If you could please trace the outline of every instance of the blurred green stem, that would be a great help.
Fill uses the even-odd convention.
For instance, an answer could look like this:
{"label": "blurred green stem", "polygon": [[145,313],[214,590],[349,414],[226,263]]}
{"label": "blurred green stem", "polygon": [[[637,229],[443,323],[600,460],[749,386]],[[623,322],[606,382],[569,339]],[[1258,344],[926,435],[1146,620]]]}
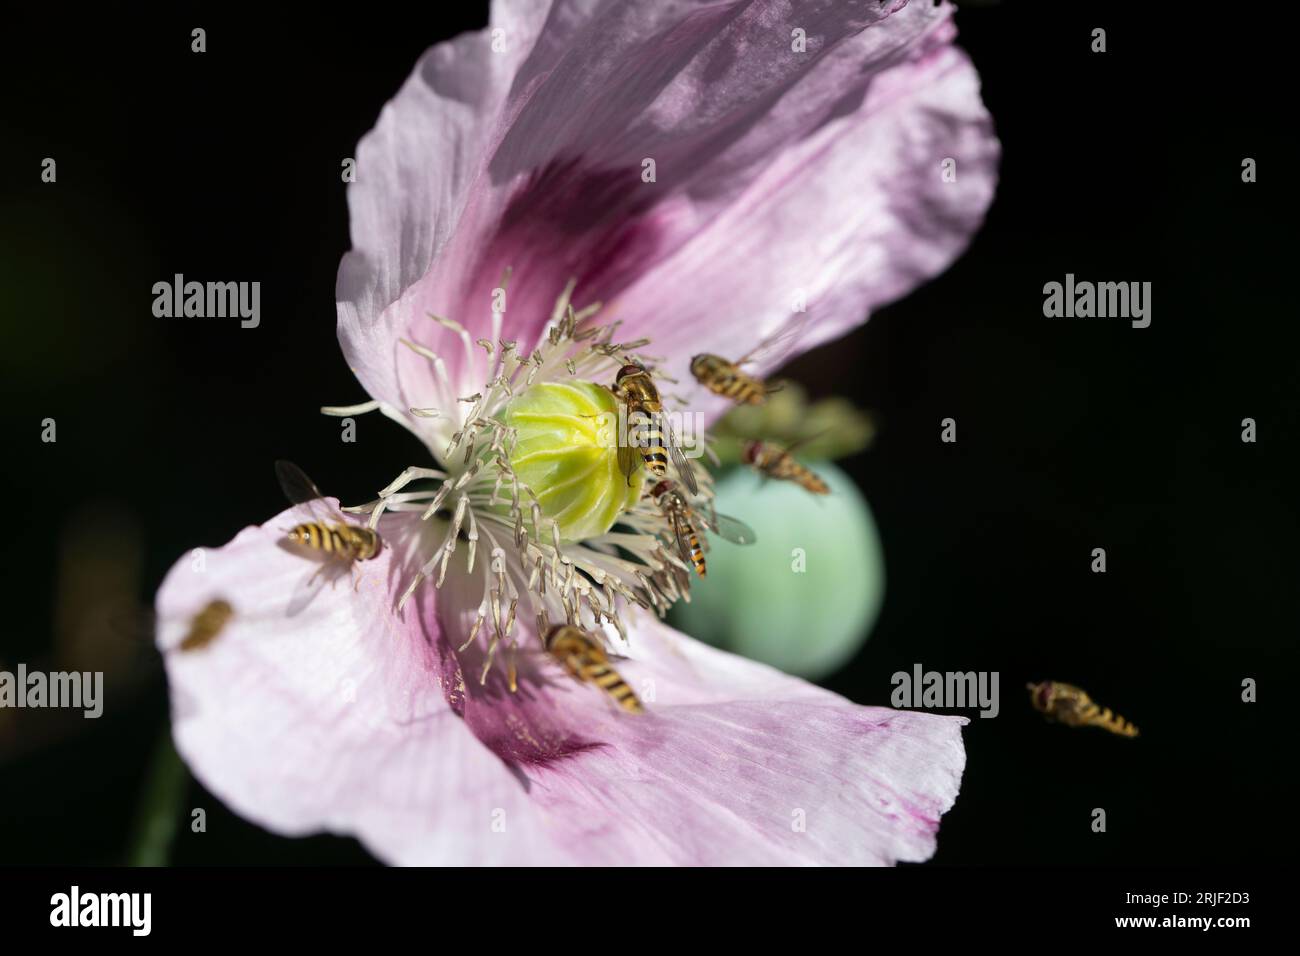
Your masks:
{"label": "blurred green stem", "polygon": [[156,747],[141,795],[138,811],[129,845],[128,864],[132,866],[149,867],[168,865],[180,815],[180,804],[188,789],[188,772],[173,745],[169,726],[164,731]]}

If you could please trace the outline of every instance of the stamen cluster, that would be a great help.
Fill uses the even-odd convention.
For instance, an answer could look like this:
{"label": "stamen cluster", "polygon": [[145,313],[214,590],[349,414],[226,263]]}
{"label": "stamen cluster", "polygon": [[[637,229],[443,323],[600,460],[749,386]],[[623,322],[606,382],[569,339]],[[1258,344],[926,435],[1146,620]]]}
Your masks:
{"label": "stamen cluster", "polygon": [[[559,383],[587,385],[612,381],[619,367],[633,362],[651,367],[653,360],[636,352],[650,341],[615,342],[617,323],[602,326],[591,321],[600,303],[575,311],[571,302],[572,282],[557,300],[546,336],[531,353],[523,354],[515,342],[479,339],[490,373],[479,392],[458,398],[447,408],[409,409],[415,416],[439,418],[449,436],[438,468],[413,466],[404,471],[369,503],[345,510],[368,515],[373,529],[384,512],[416,512],[438,530],[440,541],[406,587],[398,603],[399,613],[425,578],[441,589],[449,573],[464,575],[464,582],[481,581],[481,600],[463,652],[484,632],[488,640],[481,679],[485,681],[499,646],[509,650],[511,687],[514,683],[515,625],[522,603],[543,634],[551,621],[564,620],[600,635],[608,622],[626,643],[627,631],[621,612],[630,603],[663,615],[676,600],[689,597],[691,568],[677,555],[665,516],[652,499],[640,497],[641,475],[632,482],[615,469],[610,487],[599,487],[601,479],[590,479],[592,495],[619,495],[611,524],[575,541],[565,523],[545,507],[546,488],[533,488],[521,475],[520,446],[575,432],[535,425],[510,413],[526,397],[537,398],[537,390]],[[404,339],[403,344],[428,360],[446,393],[446,364],[426,346]],[[467,349],[467,368],[474,368],[468,331],[454,320],[430,317],[459,336]],[[561,460],[568,454],[592,454],[592,447],[565,447],[562,437],[544,452]],[[710,500],[713,493],[706,474],[697,474],[701,495]],[[478,560],[480,541],[489,549],[490,561]],[[435,481],[437,485],[410,491],[413,482]],[[463,542],[464,563],[452,561]],[[612,445],[602,450],[613,460],[618,450]]]}

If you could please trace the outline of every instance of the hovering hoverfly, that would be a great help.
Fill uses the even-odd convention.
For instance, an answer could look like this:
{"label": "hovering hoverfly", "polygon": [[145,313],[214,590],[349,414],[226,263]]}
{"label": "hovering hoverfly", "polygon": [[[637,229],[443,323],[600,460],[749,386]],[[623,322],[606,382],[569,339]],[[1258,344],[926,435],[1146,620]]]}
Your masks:
{"label": "hovering hoverfly", "polygon": [[640,461],[656,477],[662,479],[666,476],[669,456],[691,494],[698,494],[698,485],[691,465],[677,445],[663,411],[662,401],[649,371],[641,365],[630,363],[620,368],[611,391],[627,410],[628,440],[618,442],[618,467],[629,483]]}
{"label": "hovering hoverfly", "polygon": [[737,404],[761,405],[766,402],[767,396],[781,388],[780,384],[770,384],[758,377],[744,372],[739,368],[749,360],[746,356],[735,363],[712,353],[702,353],[692,357],[690,369],[697,381],[711,392],[731,400]]}
{"label": "hovering hoverfly", "polygon": [[766,402],[768,396],[784,387],[779,383],[770,383],[759,377],[742,371],[742,366],[770,357],[781,346],[789,344],[807,320],[792,322],[762,341],[753,349],[734,362],[713,353],[696,354],[691,360],[690,369],[696,380],[712,393],[729,399],[737,404],[761,405]]}
{"label": "hovering hoverfly", "polygon": [[183,652],[190,652],[207,647],[221,634],[235,614],[234,608],[228,601],[218,598],[209,602],[192,618],[186,635],[177,646]]}
{"label": "hovering hoverfly", "polygon": [[822,478],[794,458],[792,453],[798,445],[783,450],[769,443],[754,440],[745,443],[742,454],[742,460],[765,477],[793,482],[814,494],[823,495],[829,494],[830,488]]}
{"label": "hovering hoverfly", "polygon": [[378,533],[369,528],[351,525],[344,516],[326,505],[323,493],[296,465],[283,460],[276,462],[275,467],[282,489],[292,504],[308,506],[317,510],[323,515],[320,519],[298,524],[289,530],[287,537],[290,542],[348,561],[372,559],[380,553],[382,543]]}
{"label": "hovering hoverfly", "polygon": [[[175,651],[190,653],[208,648],[224,633],[235,616],[235,608],[225,598],[217,597],[211,599],[192,615],[171,613],[163,615],[155,611],[137,607],[121,610],[109,616],[108,625],[114,635],[135,644],[156,647],[165,654]],[[171,637],[174,623],[183,625],[183,635],[178,641]],[[164,646],[159,635],[168,634],[167,642]]]}
{"label": "hovering hoverfly", "polygon": [[756,540],[756,535],[749,527],[739,520],[712,512],[707,519],[693,510],[675,482],[670,479],[665,479],[656,483],[649,492],[667,520],[679,553],[682,559],[692,564],[701,577],[706,576],[706,563],[703,549],[696,528],[697,524],[709,529],[725,540],[738,544],[750,544]]}
{"label": "hovering hoverfly", "polygon": [[1069,726],[1096,726],[1123,737],[1137,737],[1139,732],[1133,724],[1106,708],[1101,707],[1092,701],[1088,694],[1078,687],[1054,681],[1044,681],[1037,684],[1031,683],[1027,685],[1034,708],[1051,718]]}
{"label": "hovering hoverfly", "polygon": [[275,468],[282,490],[292,504],[306,507],[313,518],[309,521],[298,523],[287,531],[284,542],[287,546],[312,552],[326,559],[298,590],[290,604],[288,613],[292,616],[304,607],[322,583],[352,569],[355,562],[369,560],[378,556],[382,549],[382,541],[378,533],[370,528],[349,523],[342,513],[329,506],[320,490],[302,470],[292,463],[283,460],[275,462]]}
{"label": "hovering hoverfly", "polygon": [[627,713],[638,714],[643,712],[643,705],[632,689],[609,663],[608,655],[597,638],[577,626],[565,624],[552,627],[545,633],[543,643],[547,652],[564,666],[570,675],[581,682],[593,684],[611,697]]}

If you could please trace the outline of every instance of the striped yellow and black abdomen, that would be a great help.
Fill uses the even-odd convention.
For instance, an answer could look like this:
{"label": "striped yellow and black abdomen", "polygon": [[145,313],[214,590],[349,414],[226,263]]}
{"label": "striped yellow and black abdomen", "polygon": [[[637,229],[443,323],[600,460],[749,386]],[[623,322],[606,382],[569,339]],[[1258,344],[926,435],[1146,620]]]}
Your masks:
{"label": "striped yellow and black abdomen", "polygon": [[815,473],[786,452],[765,446],[762,451],[758,467],[774,478],[794,482],[813,494],[829,494],[829,486]]}
{"label": "striped yellow and black abdomen", "polygon": [[657,415],[647,415],[641,412],[635,412],[629,415],[629,422],[636,430],[637,448],[648,470],[658,477],[664,477],[667,472],[668,455],[663,434],[657,421]]}
{"label": "striped yellow and black abdomen", "polygon": [[562,664],[572,677],[584,682],[593,684],[610,695],[623,710],[630,713],[643,713],[642,704],[630,687],[609,664],[604,651],[597,642],[575,625],[560,625],[550,629],[544,638],[544,648]]}
{"label": "striped yellow and black abdomen", "polygon": [[1084,692],[1078,691],[1079,699],[1067,722],[1077,726],[1088,726],[1097,727],[1122,736],[1130,737],[1137,736],[1137,728],[1129,722],[1113,712],[1110,708],[1101,706],[1092,701]]}
{"label": "striped yellow and black abdomen", "polygon": [[602,660],[594,660],[589,657],[575,659],[572,666],[577,668],[579,679],[595,685],[608,693],[621,708],[631,713],[638,713],[642,711],[641,703],[630,687],[615,670]]}
{"label": "striped yellow and black abdomen", "polygon": [[706,577],[706,562],[703,550],[698,535],[693,526],[687,523],[684,529],[689,547],[691,560],[700,577]]}
{"label": "striped yellow and black abdomen", "polygon": [[1110,708],[1101,708],[1089,721],[1092,725],[1100,727],[1110,732],[1121,736],[1130,737],[1138,737],[1138,729],[1130,722],[1118,715],[1113,713]]}
{"label": "striped yellow and black abdomen", "polygon": [[378,533],[367,527],[356,527],[350,526],[342,526],[351,539],[351,547],[356,560],[369,560],[377,556],[382,548],[382,543]]}
{"label": "striped yellow and black abdomen", "polygon": [[812,471],[788,454],[782,454],[776,465],[776,477],[795,482],[813,493],[824,494],[830,490],[827,485]]}
{"label": "striped yellow and black abdomen", "polygon": [[215,599],[207,604],[192,620],[189,630],[178,646],[183,651],[191,651],[201,649],[211,643],[221,632],[234,615],[234,610],[230,603],[222,599]]}
{"label": "striped yellow and black abdomen", "polygon": [[305,522],[295,526],[287,533],[290,540],[307,548],[349,560],[366,560],[377,556],[382,545],[378,534],[369,528],[358,528],[348,525],[327,525],[317,522]]}
{"label": "striped yellow and black abdomen", "polygon": [[761,405],[766,401],[767,389],[766,385],[758,379],[743,373],[738,373],[728,387],[727,396],[739,404]]}
{"label": "striped yellow and black abdomen", "polygon": [[712,392],[740,404],[758,405],[763,403],[769,390],[764,382],[741,371],[737,365],[719,356],[705,353],[694,357],[691,364],[691,370],[697,381]]}

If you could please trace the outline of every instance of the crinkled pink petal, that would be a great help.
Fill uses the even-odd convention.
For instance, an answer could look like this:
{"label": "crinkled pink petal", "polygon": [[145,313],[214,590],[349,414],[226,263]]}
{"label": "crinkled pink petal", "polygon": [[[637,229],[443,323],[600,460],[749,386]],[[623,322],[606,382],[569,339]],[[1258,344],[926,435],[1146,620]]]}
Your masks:
{"label": "crinkled pink petal", "polygon": [[[295,508],[262,527],[248,527],[226,546],[205,552],[201,566],[187,556],[171,570],[158,594],[159,646],[164,650],[173,704],[173,732],[178,751],[205,786],[243,816],[278,833],[294,836],[323,831],[357,835],[378,857],[410,863],[516,863],[542,857],[564,861],[564,848],[528,846],[527,835],[541,830],[522,823],[538,813],[505,763],[478,742],[453,707],[461,677],[437,630],[432,588],[423,589],[401,619],[393,613],[395,593],[408,581],[418,542],[418,518],[389,518],[380,527],[390,545],[377,559],[356,565],[358,584],[348,576],[323,587],[299,614],[287,613],[318,563],[279,547],[278,538],[306,513]],[[233,604],[236,617],[208,648],[185,652],[177,649],[194,614],[217,597]],[[519,828],[513,839],[492,839],[494,813],[502,814]]]}
{"label": "crinkled pink petal", "polygon": [[941,41],[952,33],[947,22],[935,28],[918,53],[866,84],[857,108],[787,149],[751,183],[745,195],[731,203],[611,302],[611,308],[634,328],[653,324],[655,352],[668,357],[664,373],[685,385],[679,391],[695,411],[725,411],[726,401],[707,394],[689,374],[690,357],[703,351],[734,357],[766,340],[775,346],[761,351],[747,370],[763,376],[796,354],[840,336],[865,321],[871,311],[898,298],[945,270],[963,250],[981,223],[994,194],[999,147],[980,97],[976,71],[962,51]]}
{"label": "crinkled pink petal", "polygon": [[[462,395],[487,378],[486,356],[427,318],[429,312],[458,320],[476,337],[516,339],[527,350],[545,328],[555,297],[570,278],[578,280],[578,302],[609,301],[629,338],[650,334],[677,374],[702,343],[735,356],[790,318],[790,301],[801,290],[809,302],[805,342],[822,341],[864,320],[870,308],[902,294],[952,261],[978,225],[992,194],[998,148],[969,62],[952,48],[951,7],[929,3],[627,3],[555,0],[543,21],[540,4],[494,4],[490,29],[431,50],[359,148],[358,182],[350,189],[354,250],[343,262],[338,287],[340,340],[363,385],[394,414],[447,402],[425,360],[398,345],[404,335],[436,351]],[[494,327],[491,297],[506,267],[512,269],[504,319]],[[940,162],[957,160],[957,182],[942,182]],[[794,29],[805,31],[807,52],[792,51]],[[642,182],[643,160],[656,163],[656,182]],[[426,437],[434,426],[414,419],[410,426]],[[491,54],[494,29],[505,52]]]}
{"label": "crinkled pink petal", "polygon": [[[493,678],[484,689],[470,683],[462,708],[467,723],[489,748],[520,769],[530,784],[530,797],[546,811],[556,841],[592,864],[719,865],[882,865],[931,857],[940,817],[955,801],[965,760],[960,731],[966,719],[862,706],[769,667],[707,647],[643,613],[630,628],[629,658],[615,662],[621,674],[646,702],[644,715],[627,716],[596,688],[575,682],[539,655],[521,667],[520,693],[510,694]],[[449,631],[465,627],[469,609],[443,622]],[[455,597],[441,607],[445,618],[455,605]]]}
{"label": "crinkled pink petal", "polygon": [[[357,149],[357,178],[347,191],[353,249],[341,259],[336,286],[339,337],[345,357],[367,391],[382,403],[385,412],[428,440],[432,433],[431,422],[409,415],[410,407],[428,407],[443,396],[430,390],[428,363],[398,345],[404,335],[432,345],[456,367],[465,359],[456,337],[433,325],[411,300],[436,260],[448,272],[471,271],[476,251],[472,243],[451,241],[456,229],[466,229],[477,213],[467,208],[481,179],[483,159],[499,136],[496,122],[521,60],[539,34],[547,13],[545,4],[516,0],[494,5],[489,28],[429,48],[397,95],[385,106],[374,129],[363,138]],[[476,337],[492,332],[486,299],[471,316],[458,308],[444,312],[476,330]],[[493,52],[491,31],[500,29],[509,40],[504,52]]]}
{"label": "crinkled pink petal", "polygon": [[[437,608],[432,587],[420,589],[401,617],[390,610],[423,550],[418,519],[399,515],[380,523],[389,548],[375,560],[356,565],[356,575],[323,587],[300,613],[288,613],[316,563],[277,544],[282,533],[305,514],[298,508],[205,554],[202,566],[189,556],[172,569],[158,595],[159,645],[166,652],[177,748],[202,782],[237,812],[277,832],[294,836],[324,830],[358,836],[380,858],[400,864],[721,864],[889,863],[929,857],[939,817],[955,799],[964,760],[957,719],[859,706],[770,668],[708,648],[644,615],[636,621],[629,658],[617,666],[646,700],[647,714],[625,715],[596,689],[574,682],[525,635],[520,652],[518,692],[507,690],[500,668],[479,684],[483,648],[476,644],[458,660],[452,649],[467,631],[467,610],[457,602],[460,576],[450,577]],[[176,650],[194,614],[217,597],[234,604],[235,619],[207,649]]]}

